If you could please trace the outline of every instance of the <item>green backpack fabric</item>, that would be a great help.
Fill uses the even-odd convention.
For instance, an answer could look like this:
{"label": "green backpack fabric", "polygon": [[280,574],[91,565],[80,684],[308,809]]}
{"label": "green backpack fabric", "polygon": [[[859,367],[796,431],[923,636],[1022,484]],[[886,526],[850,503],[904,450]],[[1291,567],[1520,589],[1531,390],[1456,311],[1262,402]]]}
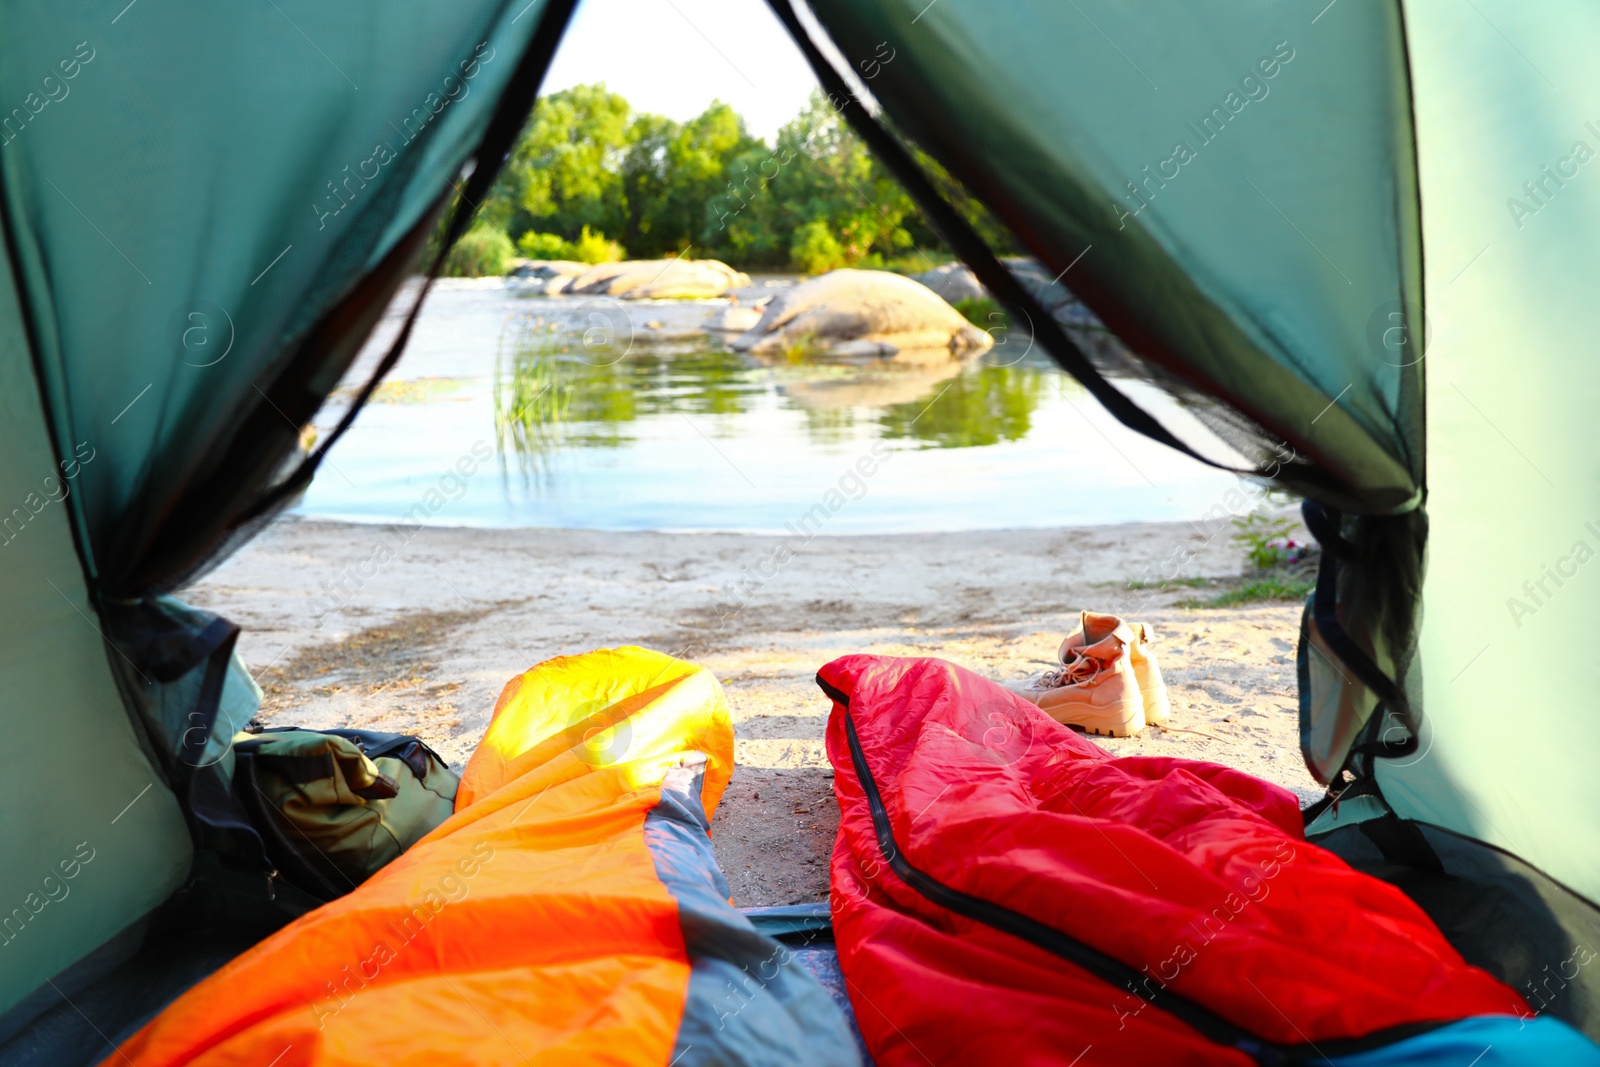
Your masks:
{"label": "green backpack fabric", "polygon": [[453,815],[458,778],[438,755],[416,737],[359,730],[310,731],[292,727],[236,735],[233,792],[263,841],[278,875],[326,901],[345,894]]}

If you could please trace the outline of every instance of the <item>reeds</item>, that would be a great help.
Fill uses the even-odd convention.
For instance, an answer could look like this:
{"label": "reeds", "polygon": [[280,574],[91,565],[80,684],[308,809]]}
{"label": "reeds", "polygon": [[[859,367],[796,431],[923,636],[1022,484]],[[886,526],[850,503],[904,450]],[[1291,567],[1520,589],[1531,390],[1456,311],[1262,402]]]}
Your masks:
{"label": "reeds", "polygon": [[516,454],[526,473],[543,473],[561,445],[574,390],[562,366],[570,347],[558,324],[524,318],[507,326],[497,351],[493,396],[496,434],[500,455]]}

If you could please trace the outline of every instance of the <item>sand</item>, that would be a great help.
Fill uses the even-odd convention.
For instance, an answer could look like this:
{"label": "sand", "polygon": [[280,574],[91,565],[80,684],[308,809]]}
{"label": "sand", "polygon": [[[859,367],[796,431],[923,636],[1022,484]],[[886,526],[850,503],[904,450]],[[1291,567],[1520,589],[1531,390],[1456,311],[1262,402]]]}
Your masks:
{"label": "sand", "polygon": [[1001,532],[813,538],[770,579],[735,592],[740,578],[772,556],[779,537],[522,529],[389,528],[293,519],[282,520],[184,595],[244,626],[239,652],[267,693],[261,718],[275,725],[358,726],[419,734],[459,768],[482,735],[498,692],[509,677],[551,656],[628,643],[660,649],[708,666],[726,687],[735,722],[738,766],[712,827],[716,852],[740,906],[825,900],[827,868],[838,817],[823,740],[829,704],[812,681],[818,666],[845,653],[941,657],[999,680],[1020,679],[1043,672],[1080,609],[1112,610],[1151,623],[1172,699],[1172,731],[1150,729],[1135,739],[1096,739],[1114,753],[1177,756],[1225,763],[1283,785],[1309,801],[1320,794],[1298,754],[1294,656],[1300,606],[1285,602],[1214,608],[1179,605],[1216,596],[1216,588],[1128,588],[1177,560],[1184,575],[1226,586],[1242,570],[1239,549],[1221,532],[1181,523]]}

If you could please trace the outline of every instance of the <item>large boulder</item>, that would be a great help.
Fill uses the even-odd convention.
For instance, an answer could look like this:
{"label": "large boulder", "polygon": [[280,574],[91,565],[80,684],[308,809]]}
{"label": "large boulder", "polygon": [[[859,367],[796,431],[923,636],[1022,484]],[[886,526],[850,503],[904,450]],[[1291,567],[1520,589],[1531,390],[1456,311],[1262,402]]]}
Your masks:
{"label": "large boulder", "polygon": [[562,291],[572,279],[590,269],[590,264],[574,261],[552,260],[524,260],[508,272],[508,277],[512,279],[520,291],[535,294],[553,295]]}
{"label": "large boulder", "polygon": [[547,279],[558,276],[575,276],[589,269],[591,265],[580,261],[527,259],[521,261],[508,272],[513,276]]}
{"label": "large boulder", "polygon": [[846,269],[833,271],[775,295],[754,327],[732,342],[734,349],[760,355],[801,351],[812,355],[845,359],[875,359],[892,357],[903,362],[922,362],[978,355],[992,346],[993,338],[970,323],[935,293],[912,279],[884,271]]}
{"label": "large boulder", "polygon": [[746,304],[741,304],[739,296],[735,295],[730,298],[729,305],[719,309],[706,319],[703,325],[704,329],[710,332],[725,333],[743,333],[755,327],[759,322],[765,308],[773,297],[767,296]]}
{"label": "large boulder", "polygon": [[964,300],[984,297],[987,292],[972,270],[963,263],[950,262],[911,277],[951,304]]}
{"label": "large boulder", "polygon": [[[1076,298],[1062,283],[1058,275],[1030,257],[1008,256],[1001,259],[1002,264],[1020,281],[1045,308],[1054,314],[1064,308],[1081,308]],[[961,262],[950,262],[913,276],[917,280],[952,304],[961,300],[987,296],[988,292],[971,269]]]}
{"label": "large boulder", "polygon": [[715,312],[705,321],[704,328],[708,331],[724,333],[744,333],[756,326],[759,322],[763,313],[762,309],[749,306],[731,305]]}
{"label": "large boulder", "polygon": [[567,295],[602,295],[627,299],[712,299],[750,284],[749,277],[716,260],[672,260],[626,261],[594,265],[572,279],[559,291]]}

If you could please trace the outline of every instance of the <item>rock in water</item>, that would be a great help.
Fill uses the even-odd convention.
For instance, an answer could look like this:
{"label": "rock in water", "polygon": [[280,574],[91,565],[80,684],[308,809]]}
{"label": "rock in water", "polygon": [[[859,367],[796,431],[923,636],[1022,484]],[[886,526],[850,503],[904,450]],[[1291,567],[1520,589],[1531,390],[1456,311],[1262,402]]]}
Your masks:
{"label": "rock in water", "polygon": [[627,261],[595,265],[573,279],[562,292],[568,295],[603,295],[628,299],[674,298],[679,299],[709,299],[724,295],[730,290],[750,285],[749,277],[716,260],[690,260],[674,259],[658,261]]}
{"label": "rock in water", "polygon": [[914,280],[920,282],[949,303],[954,304],[961,300],[982,298],[987,292],[972,270],[961,262],[950,262],[913,276]]}
{"label": "rock in water", "polygon": [[518,288],[524,292],[533,294],[554,295],[561,292],[572,279],[590,269],[590,264],[573,261],[551,260],[527,260],[510,271],[508,277],[516,280]]}
{"label": "rock in water", "polygon": [[775,295],[756,325],[731,343],[735,349],[764,355],[800,350],[814,355],[853,359],[893,357],[904,362],[921,362],[940,357],[957,359],[982,353],[993,345],[991,336],[971,324],[942,299],[918,281],[885,271],[844,269],[830,272]]}
{"label": "rock in water", "polygon": [[[1002,264],[1019,280],[1046,309],[1054,313],[1065,307],[1077,306],[1077,299],[1061,282],[1062,276],[1029,257],[1009,256],[1001,259]],[[988,292],[971,269],[961,262],[950,262],[913,277],[952,304],[961,300],[987,296]]]}
{"label": "rock in water", "polygon": [[704,328],[709,331],[743,333],[754,327],[761,319],[763,309],[752,306],[731,305],[716,311],[705,321]]}

